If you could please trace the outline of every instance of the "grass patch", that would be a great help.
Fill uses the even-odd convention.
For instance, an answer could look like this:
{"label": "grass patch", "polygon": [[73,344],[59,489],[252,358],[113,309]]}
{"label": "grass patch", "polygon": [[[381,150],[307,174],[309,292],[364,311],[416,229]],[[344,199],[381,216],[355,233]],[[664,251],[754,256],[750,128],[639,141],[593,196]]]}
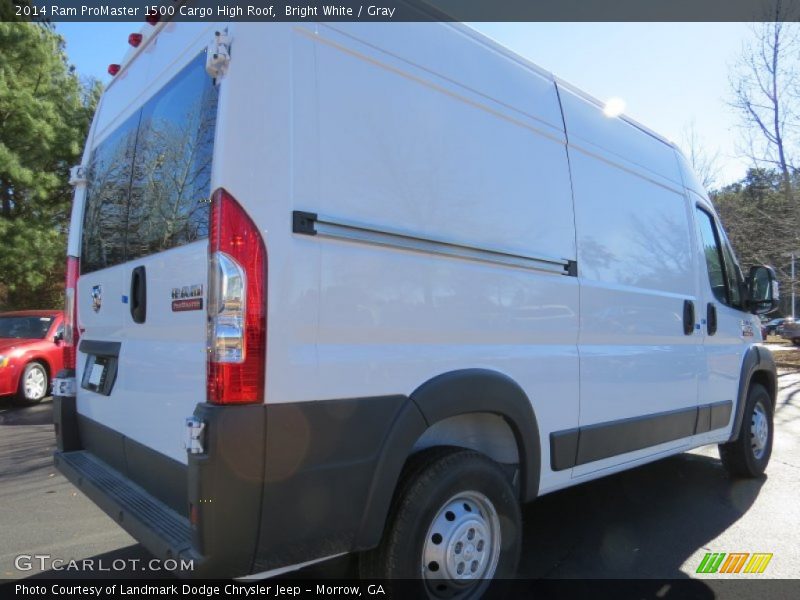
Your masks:
{"label": "grass patch", "polygon": [[773,357],[777,368],[796,370],[800,370],[800,351],[780,351],[776,352],[773,352]]}

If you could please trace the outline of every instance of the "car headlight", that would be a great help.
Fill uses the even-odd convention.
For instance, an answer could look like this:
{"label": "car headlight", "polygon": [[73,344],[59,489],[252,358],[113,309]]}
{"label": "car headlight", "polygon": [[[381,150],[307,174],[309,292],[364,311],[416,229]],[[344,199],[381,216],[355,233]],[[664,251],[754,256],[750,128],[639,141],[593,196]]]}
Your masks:
{"label": "car headlight", "polygon": [[9,357],[4,355],[0,355],[0,368],[5,367],[6,367],[9,361]]}

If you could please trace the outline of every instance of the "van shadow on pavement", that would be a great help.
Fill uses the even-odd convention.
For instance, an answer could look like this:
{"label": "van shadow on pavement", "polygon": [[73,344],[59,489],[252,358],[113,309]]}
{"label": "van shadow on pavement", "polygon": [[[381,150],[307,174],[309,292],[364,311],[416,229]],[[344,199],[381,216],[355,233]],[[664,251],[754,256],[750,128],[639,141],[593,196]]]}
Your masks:
{"label": "van shadow on pavement", "polygon": [[[683,454],[545,496],[524,507],[524,549],[518,576],[528,578],[687,578],[681,566],[693,554],[730,527],[751,507],[767,477],[751,480],[730,479],[718,459],[695,454]],[[697,565],[686,565],[690,573]]]}

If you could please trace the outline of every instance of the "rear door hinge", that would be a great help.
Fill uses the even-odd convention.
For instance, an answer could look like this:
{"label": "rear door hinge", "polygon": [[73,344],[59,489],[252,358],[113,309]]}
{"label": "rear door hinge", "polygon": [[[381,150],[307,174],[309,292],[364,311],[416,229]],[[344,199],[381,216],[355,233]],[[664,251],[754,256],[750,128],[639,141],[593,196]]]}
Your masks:
{"label": "rear door hinge", "polygon": [[228,66],[230,62],[230,39],[226,30],[215,32],[214,40],[207,46],[206,65],[206,70],[209,75],[215,79],[218,79],[225,75]]}
{"label": "rear door hinge", "polygon": [[81,185],[86,184],[87,181],[86,170],[82,165],[77,165],[70,168],[70,175],[69,184],[74,187]]}
{"label": "rear door hinge", "polygon": [[76,383],[76,379],[73,377],[69,377],[65,378],[53,378],[52,383],[52,395],[58,397],[75,397],[77,388]]}
{"label": "rear door hinge", "polygon": [[186,419],[185,424],[185,431],[184,446],[189,454],[200,454],[204,453],[204,439],[205,423],[193,416]]}

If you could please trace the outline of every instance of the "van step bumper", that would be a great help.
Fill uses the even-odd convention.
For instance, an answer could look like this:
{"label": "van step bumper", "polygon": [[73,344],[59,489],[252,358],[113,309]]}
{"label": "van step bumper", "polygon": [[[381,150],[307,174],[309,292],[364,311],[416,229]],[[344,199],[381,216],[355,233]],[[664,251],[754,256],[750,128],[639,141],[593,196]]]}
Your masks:
{"label": "van step bumper", "polygon": [[205,453],[188,455],[188,464],[184,465],[126,437],[121,433],[77,413],[76,398],[56,397],[53,404],[57,446],[54,461],[58,470],[158,559],[192,560],[191,568],[180,564],[175,576],[191,578],[235,577],[252,573],[258,538],[264,480],[264,456],[265,414],[264,405],[220,406],[197,404],[194,416],[205,424]]}
{"label": "van step bumper", "polygon": [[77,487],[122,527],[157,557],[163,559],[198,558],[192,555],[191,529],[188,519],[173,510],[139,486],[85,450],[66,452],[56,451],[54,458],[56,467]]}

